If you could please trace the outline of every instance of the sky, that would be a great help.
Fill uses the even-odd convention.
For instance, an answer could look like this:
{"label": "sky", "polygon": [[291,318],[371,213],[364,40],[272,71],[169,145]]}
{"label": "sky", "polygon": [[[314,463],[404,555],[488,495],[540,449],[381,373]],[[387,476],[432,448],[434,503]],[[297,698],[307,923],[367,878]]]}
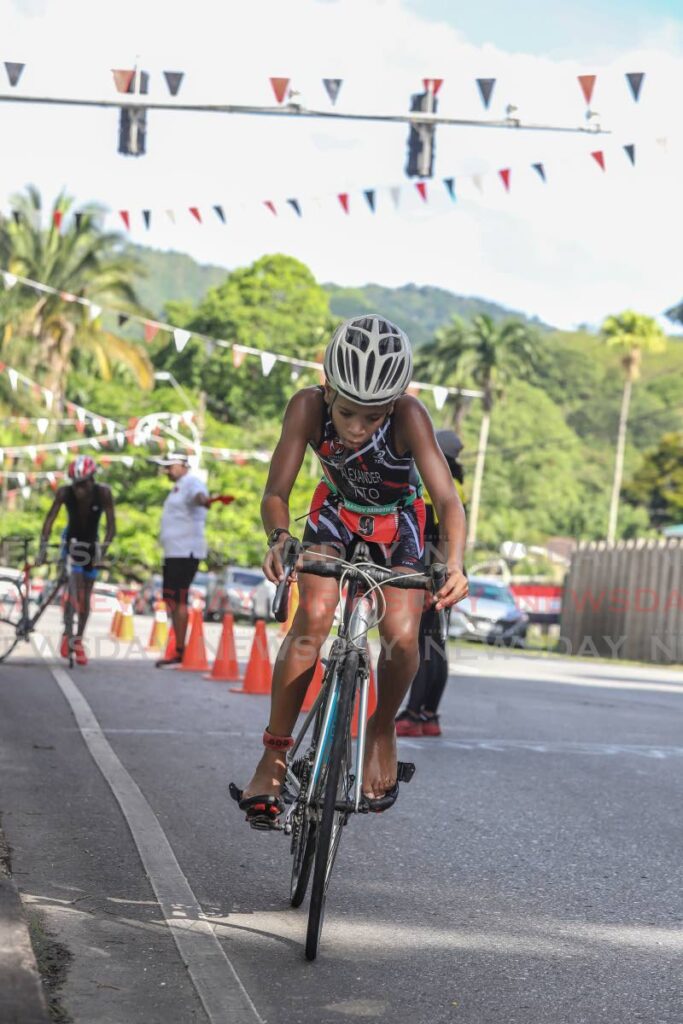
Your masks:
{"label": "sky", "polygon": [[[95,200],[110,211],[106,225],[123,229],[118,210],[130,210],[131,240],[233,269],[272,251],[302,259],[321,282],[433,285],[488,299],[561,327],[597,326],[606,315],[630,307],[657,317],[670,332],[674,328],[661,314],[683,297],[683,274],[677,254],[683,223],[680,189],[683,149],[679,104],[683,86],[683,6],[670,0],[573,0],[464,2],[447,0],[262,0],[257,4],[220,0],[166,1],[163,5],[125,0],[103,7],[88,0],[0,0],[4,60],[26,63],[19,85],[12,91],[0,75],[0,95],[115,98],[111,69],[138,65],[150,71],[150,99],[170,101],[162,71],[184,71],[178,102],[274,105],[270,76],[287,77],[308,107],[350,113],[405,114],[424,77],[441,78],[439,113],[468,119],[501,118],[512,103],[523,122],[559,126],[586,126],[586,105],[576,75],[598,75],[591,105],[607,135],[446,126],[437,127],[435,171],[423,200],[404,172],[408,125],[156,110],[148,114],[148,155],[138,159],[117,155],[117,111],[1,102],[0,204],[7,214],[11,195],[32,181],[49,201],[63,189],[80,204]],[[475,78],[496,78],[489,111],[484,111]],[[321,83],[324,77],[344,80],[334,109]],[[635,104],[624,75],[645,72],[639,103]],[[364,189],[376,190],[374,214],[362,194]],[[345,215],[336,196],[349,193],[350,213]],[[510,191],[504,188],[498,171],[510,169]],[[222,224],[210,208],[223,205],[227,222]],[[635,167],[627,159],[623,146],[635,145]],[[297,198],[303,214],[299,219],[286,199]],[[455,178],[455,203],[442,182]],[[188,213],[190,205],[201,209],[202,226]],[[142,208],[152,211],[150,230],[144,228]],[[545,184],[530,165],[542,162]],[[266,198],[276,204],[277,217],[263,205]],[[602,150],[605,170],[590,155]]]}

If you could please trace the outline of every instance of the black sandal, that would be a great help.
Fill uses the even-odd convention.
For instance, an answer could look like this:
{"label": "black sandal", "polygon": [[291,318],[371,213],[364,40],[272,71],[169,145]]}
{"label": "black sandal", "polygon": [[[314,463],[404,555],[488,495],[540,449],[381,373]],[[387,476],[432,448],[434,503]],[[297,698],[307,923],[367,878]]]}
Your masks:
{"label": "black sandal", "polygon": [[[284,810],[285,805],[282,798],[271,794],[265,795],[260,794],[247,798],[243,798],[243,790],[239,789],[234,783],[229,783],[229,793],[232,799],[238,803],[239,808],[245,812],[246,819],[252,828],[259,830],[269,830],[278,828],[277,819]],[[267,748],[285,752],[295,744],[292,737],[273,736],[266,728],[263,735],[263,745]]]}
{"label": "black sandal", "polygon": [[370,798],[364,795],[363,799],[369,811],[376,813],[381,813],[393,806],[399,794],[399,782],[409,783],[414,775],[416,768],[414,763],[398,761],[397,766],[397,780],[393,787],[389,790],[380,798]]}

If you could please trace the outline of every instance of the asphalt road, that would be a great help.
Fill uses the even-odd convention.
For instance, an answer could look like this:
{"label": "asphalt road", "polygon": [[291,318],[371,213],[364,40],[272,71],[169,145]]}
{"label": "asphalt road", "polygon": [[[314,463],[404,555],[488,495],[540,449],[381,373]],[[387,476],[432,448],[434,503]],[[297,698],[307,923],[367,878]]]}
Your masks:
{"label": "asphalt road", "polygon": [[[0,813],[13,854],[14,875],[36,924],[49,936],[62,972],[61,1005],[74,1022],[106,1024],[253,1024],[338,1024],[363,1020],[401,1024],[671,1024],[683,1023],[683,880],[680,819],[683,802],[683,682],[678,672],[546,658],[502,657],[470,648],[458,652],[443,703],[444,738],[401,741],[403,758],[417,762],[417,774],[390,813],[350,821],[331,884],[320,958],[312,965],[303,958],[306,908],[288,907],[289,846],[283,835],[252,832],[227,794],[227,781],[246,782],[267,717],[267,698],[242,696],[197,674],[155,670],[140,647],[114,652],[105,638],[88,669],[58,670],[49,653],[20,649],[0,669]],[[139,637],[147,638],[149,621],[136,619]],[[91,625],[104,634],[108,625],[102,616]],[[250,635],[240,630],[243,655]]]}

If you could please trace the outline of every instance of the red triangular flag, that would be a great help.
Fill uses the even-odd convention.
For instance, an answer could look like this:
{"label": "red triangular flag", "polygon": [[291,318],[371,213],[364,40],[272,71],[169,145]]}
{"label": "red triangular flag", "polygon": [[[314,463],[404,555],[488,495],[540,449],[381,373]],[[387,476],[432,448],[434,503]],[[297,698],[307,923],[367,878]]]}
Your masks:
{"label": "red triangular flag", "polygon": [[342,207],[347,214],[349,213],[349,197],[348,193],[342,193],[338,194],[338,198],[340,203],[341,203]]}
{"label": "red triangular flag", "polygon": [[53,223],[56,229],[59,231],[61,227],[63,215],[62,211],[56,209],[53,213]]}
{"label": "red triangular flag", "polygon": [[125,210],[120,210],[119,214],[127,230],[130,230],[130,218],[129,211]]}
{"label": "red triangular flag", "polygon": [[269,200],[265,200],[267,201],[264,201],[264,205],[274,214],[272,215],[277,215],[277,211],[275,206],[273,202]]}
{"label": "red triangular flag", "polygon": [[25,64],[21,63],[8,62],[4,62],[10,85],[12,87],[16,86],[22,74]]}
{"label": "red triangular flag", "polygon": [[509,192],[510,186],[510,178],[511,170],[508,168],[499,170],[498,172],[506,190]]}
{"label": "red triangular flag", "polygon": [[114,79],[116,88],[120,93],[128,93],[132,84],[134,75],[135,74],[134,70],[116,70],[112,69]]}
{"label": "red triangular flag", "polygon": [[604,151],[592,151],[591,155],[601,168],[604,172],[605,168]]}
{"label": "red triangular flag", "polygon": [[342,81],[341,79],[329,79],[323,79],[323,83],[330,99],[331,103],[334,105],[338,96]]}
{"label": "red triangular flag", "polygon": [[289,78],[277,78],[271,77],[270,82],[274,92],[277,102],[281,104],[285,99],[290,80]]}
{"label": "red triangular flag", "polygon": [[626,77],[632,93],[634,101],[638,101],[642,84],[644,77],[644,73],[627,73]]}
{"label": "red triangular flag", "polygon": [[153,341],[160,329],[159,324],[151,321],[145,321],[144,328],[144,338],[145,342],[150,343]]}
{"label": "red triangular flag", "polygon": [[436,97],[444,79],[428,78],[423,78],[423,83],[425,91],[430,93]]}
{"label": "red triangular flag", "polygon": [[194,207],[189,207],[189,211],[193,217],[197,220],[197,222],[201,224],[202,220],[200,212],[198,208]]}
{"label": "red triangular flag", "polygon": [[414,184],[423,201],[427,201],[427,186],[426,182],[421,181]]}
{"label": "red triangular flag", "polygon": [[581,75],[577,77],[587,105],[591,103],[592,96],[596,80],[596,75]]}

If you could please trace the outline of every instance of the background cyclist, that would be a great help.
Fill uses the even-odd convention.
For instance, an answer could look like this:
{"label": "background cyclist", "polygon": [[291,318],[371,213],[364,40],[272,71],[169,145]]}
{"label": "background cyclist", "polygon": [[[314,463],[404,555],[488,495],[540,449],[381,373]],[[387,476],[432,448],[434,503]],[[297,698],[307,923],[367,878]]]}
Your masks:
{"label": "background cyclist", "polygon": [[[66,508],[68,520],[62,535],[70,563],[70,571],[73,576],[73,587],[70,591],[74,596],[77,626],[73,642],[75,661],[80,665],[87,665],[88,659],[82,642],[90,611],[90,599],[94,582],[98,574],[96,564],[104,555],[116,533],[113,497],[109,486],[94,482],[98,466],[90,456],[80,455],[70,463],[67,473],[72,483],[59,488],[42,527],[38,563],[44,562],[46,548],[53,525],[62,507]],[[65,607],[65,628],[60,647],[61,657],[68,657],[70,638],[67,631]],[[103,512],[106,519],[106,529],[103,544],[98,548],[99,523]]]}
{"label": "background cyclist", "polygon": [[[266,577],[275,583],[282,575],[283,547],[289,532],[289,495],[310,444],[321,462],[324,477],[314,493],[303,540],[310,549],[343,557],[356,537],[368,542],[377,560],[400,571],[418,571],[422,568],[424,509],[417,470],[428,488],[440,522],[440,542],[450,577],[439,594],[439,607],[449,607],[467,594],[467,584],[461,568],[465,541],[465,514],[445,459],[436,441],[430,417],[419,400],[404,394],[413,374],[410,341],[402,330],[379,315],[370,314],[347,321],[337,329],[324,355],[326,386],[304,388],[291,399],[285,413],[281,436],[274,453],[261,508],[270,548],[263,565]],[[273,817],[282,809],[278,799],[285,769],[283,753],[291,743],[291,735],[321,647],[331,628],[338,596],[337,581],[303,574],[299,577],[300,603],[290,631],[281,646],[274,669],[269,725],[264,735],[264,753],[239,805],[250,816],[262,815],[264,806]],[[394,789],[397,775],[395,717],[419,665],[417,640],[423,593],[385,588],[387,607],[380,628],[382,647],[378,668],[378,707],[368,724],[363,790],[372,807]]]}

